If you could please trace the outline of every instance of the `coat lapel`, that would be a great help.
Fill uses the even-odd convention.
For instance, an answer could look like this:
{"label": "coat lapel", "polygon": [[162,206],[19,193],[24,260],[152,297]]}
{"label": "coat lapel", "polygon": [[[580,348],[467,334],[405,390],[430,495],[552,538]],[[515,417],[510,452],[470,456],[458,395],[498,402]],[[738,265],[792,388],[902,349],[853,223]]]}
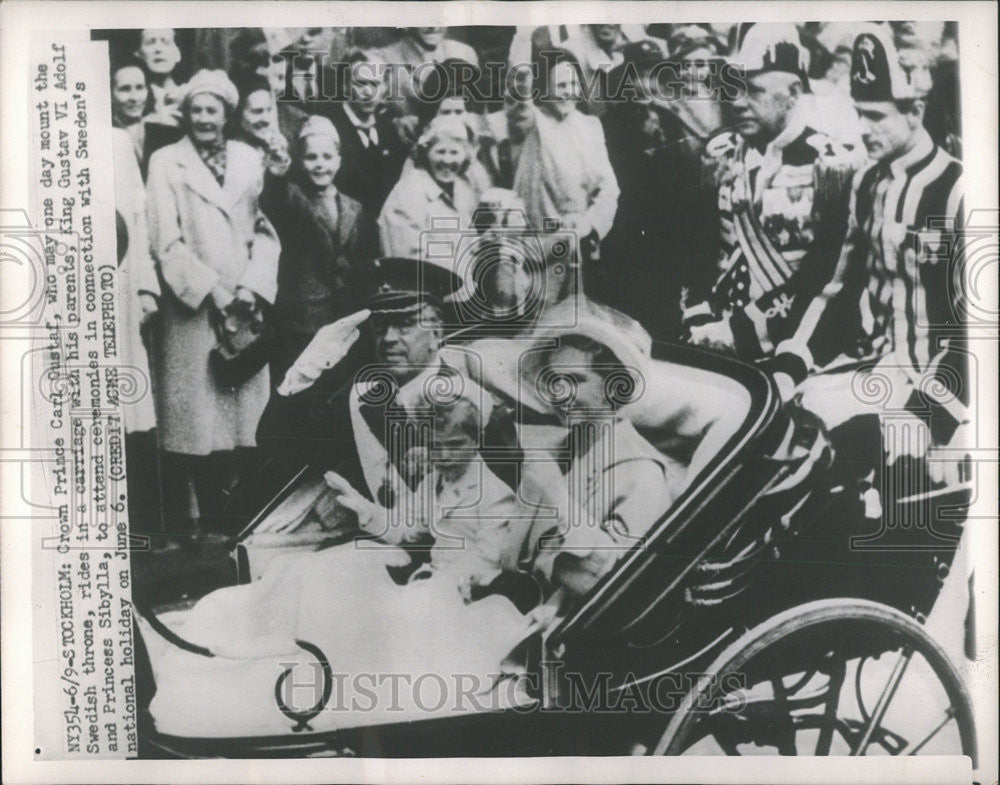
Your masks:
{"label": "coat lapel", "polygon": [[252,147],[236,141],[228,141],[227,146],[227,156],[226,173],[222,190],[226,201],[227,210],[231,210],[240,200],[248,188],[259,182],[262,175],[261,163],[258,154]]}
{"label": "coat lapel", "polygon": [[354,233],[358,224],[358,216],[360,205],[354,200],[338,192],[337,196],[338,216],[337,238],[341,249],[352,244]]}
{"label": "coat lapel", "polygon": [[[184,181],[189,188],[220,209],[229,214],[229,205],[222,188],[215,179],[207,166],[200,157],[189,137],[185,136],[178,144],[178,163],[184,170],[185,174]],[[227,162],[227,177],[231,164]]]}

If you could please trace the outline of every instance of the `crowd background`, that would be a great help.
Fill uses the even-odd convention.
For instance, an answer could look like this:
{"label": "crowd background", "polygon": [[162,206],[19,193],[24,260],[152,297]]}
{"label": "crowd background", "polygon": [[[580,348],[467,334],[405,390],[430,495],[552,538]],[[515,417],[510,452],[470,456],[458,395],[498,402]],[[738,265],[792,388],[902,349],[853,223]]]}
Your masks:
{"label": "crowd background", "polygon": [[[94,31],[95,38],[109,41],[123,277],[132,363],[149,369],[155,396],[129,419],[129,477],[133,527],[168,548],[175,536],[222,534],[215,521],[231,492],[257,462],[255,430],[269,396],[320,328],[358,309],[363,301],[362,268],[379,256],[418,257],[433,219],[451,218],[459,231],[476,231],[476,207],[484,202],[517,208],[531,231],[570,230],[578,240],[584,293],[631,316],[657,341],[690,338],[685,312],[692,293],[717,279],[721,246],[718,190],[705,147],[734,124],[732,101],[719,83],[722,67],[741,45],[736,24],[687,24],[555,25],[540,27],[393,28],[163,29]],[[840,151],[865,156],[850,92],[851,50],[859,24],[806,22],[795,26],[807,57],[809,90],[796,109]],[[956,25],[900,22],[885,26],[903,62],[920,65],[931,77],[924,123],[936,145],[961,158]],[[252,312],[268,303],[276,340],[268,366],[232,385],[221,385],[205,359],[217,343],[217,314]],[[610,92],[625,73],[639,74],[641,89],[623,101],[581,91],[601,71]],[[487,286],[487,297],[499,305],[513,294],[532,271],[516,270]],[[388,86],[374,67],[383,63],[431,75]],[[535,86],[554,100],[536,106],[530,99],[531,75],[515,65],[541,63]],[[462,73],[466,63],[478,90],[470,91],[459,82],[435,84],[441,73]],[[670,63],[674,89],[643,83],[664,62]],[[337,73],[348,75],[341,101],[324,98]],[[432,61],[450,66],[443,72],[420,69]]]}

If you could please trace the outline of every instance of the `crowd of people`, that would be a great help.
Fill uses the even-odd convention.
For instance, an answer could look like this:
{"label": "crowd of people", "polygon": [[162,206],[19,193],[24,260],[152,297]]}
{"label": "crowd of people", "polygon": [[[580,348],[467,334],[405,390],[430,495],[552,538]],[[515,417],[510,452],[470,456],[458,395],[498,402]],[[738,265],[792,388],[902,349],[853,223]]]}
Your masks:
{"label": "crowd of people", "polygon": [[[314,462],[329,470],[328,482],[364,528],[384,535],[388,512],[476,503],[488,507],[490,526],[414,513],[402,523],[417,537],[449,531],[477,543],[460,577],[467,595],[501,578],[545,532],[516,510],[526,499],[567,510],[618,543],[644,534],[683,486],[685,469],[640,435],[611,390],[640,388],[652,341],[685,342],[762,364],[789,400],[795,393],[836,433],[873,405],[849,393],[854,374],[816,374],[843,361],[892,378],[893,407],[928,438],[886,447],[890,460],[954,444],[966,422],[957,388],[936,397],[922,378],[945,379],[961,355],[948,234],[961,224],[956,31],[948,24],[549,25],[536,28],[347,28],[109,31],[112,104],[126,361],[149,370],[154,395],[127,412],[132,525],[164,549],[187,537],[233,535],[224,511],[234,491],[267,457]],[[544,579],[578,595],[609,567],[609,552],[564,536],[560,551],[535,560]],[[436,386],[463,390],[453,401],[430,401],[435,439],[445,450],[429,468],[417,445],[386,444],[397,412],[414,412]],[[512,471],[510,456],[544,444],[569,444],[570,466]],[[444,548],[434,548],[429,562],[442,567],[457,560]]]}

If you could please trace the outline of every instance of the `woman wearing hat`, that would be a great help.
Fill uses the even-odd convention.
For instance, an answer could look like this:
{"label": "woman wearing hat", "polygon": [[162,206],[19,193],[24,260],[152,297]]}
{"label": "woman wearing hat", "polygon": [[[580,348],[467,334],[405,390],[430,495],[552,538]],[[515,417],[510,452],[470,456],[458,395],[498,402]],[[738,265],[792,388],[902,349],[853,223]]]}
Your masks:
{"label": "woman wearing hat", "polygon": [[201,70],[187,83],[180,102],[185,138],[156,152],[150,160],[148,183],[148,219],[151,250],[163,282],[161,343],[155,365],[160,382],[159,415],[162,448],[172,460],[165,461],[164,470],[174,481],[174,509],[165,504],[172,518],[196,515],[186,497],[189,478],[193,483],[202,520],[217,513],[233,471],[234,451],[253,447],[255,429],[270,392],[266,367],[235,387],[224,386],[214,375],[208,358],[218,342],[214,325],[218,313],[238,299],[245,302],[273,301],[276,292],[279,246],[274,231],[257,204],[265,173],[261,154],[247,145],[226,139],[222,131],[238,103],[237,89],[222,71]]}
{"label": "woman wearing hat", "polygon": [[342,193],[333,184],[341,162],[339,133],[329,119],[315,114],[305,122],[294,145],[293,171],[286,177],[287,157],[283,167],[280,159],[269,164],[260,204],[277,231],[281,246],[274,317],[278,346],[271,363],[272,377],[277,384],[319,329],[357,308],[357,267],[361,261],[376,255],[377,240],[373,221],[365,216],[361,204]]}
{"label": "woman wearing hat", "polygon": [[556,607],[563,597],[582,597],[668,510],[683,484],[684,469],[655,449],[635,428],[621,409],[641,396],[644,388],[650,339],[634,322],[608,309],[590,309],[571,330],[541,332],[531,372],[538,397],[555,410],[569,431],[565,446],[569,454],[568,472],[554,464],[526,463],[521,497],[559,511],[556,525],[549,519],[537,521],[529,539],[536,574],[544,578],[556,596]]}
{"label": "woman wearing hat", "polygon": [[[478,188],[468,177],[469,167],[473,161],[474,135],[465,122],[457,117],[436,117],[423,133],[414,150],[412,170],[404,173],[387,198],[378,220],[382,251],[385,256],[419,258],[428,254],[421,249],[434,249],[433,237],[429,234],[438,222],[447,223],[459,231],[467,229],[479,198]],[[441,239],[456,244],[459,237],[456,231],[444,231]],[[438,262],[451,269],[454,259],[444,259]]]}

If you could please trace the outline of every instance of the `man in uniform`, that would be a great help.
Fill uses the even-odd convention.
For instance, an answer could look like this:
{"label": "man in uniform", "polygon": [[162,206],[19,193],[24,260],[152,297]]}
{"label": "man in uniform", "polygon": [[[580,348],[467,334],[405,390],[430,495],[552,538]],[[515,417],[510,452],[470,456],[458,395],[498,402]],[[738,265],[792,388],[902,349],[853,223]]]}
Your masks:
{"label": "man in uniform", "polygon": [[741,26],[733,64],[742,71],[743,83],[733,104],[734,128],[711,139],[705,149],[706,176],[717,188],[720,231],[717,265],[690,272],[682,305],[684,322],[692,342],[726,351],[749,361],[769,357],[777,344],[792,334],[807,304],[831,278],[845,230],[850,177],[858,161],[826,136],[807,126],[799,110],[799,98],[809,89],[806,54],[794,24],[753,24]]}
{"label": "man in uniform", "polygon": [[[484,421],[484,446],[515,444],[513,423],[501,421],[501,409],[492,417],[491,399],[459,370],[460,363],[449,363],[442,348],[442,298],[456,291],[462,282],[455,274],[439,266],[410,259],[386,258],[373,261],[371,272],[372,293],[366,309],[321,328],[276,389],[259,423],[256,440],[265,453],[332,469],[373,500],[389,508],[399,494],[399,482],[415,483],[412,448],[426,447],[426,430],[413,425],[412,415],[454,397],[468,397],[478,406]],[[365,342],[358,342],[362,328],[370,332],[375,362],[366,364]]]}
{"label": "man in uniform", "polygon": [[[903,68],[887,31],[875,26],[855,38],[851,71],[851,95],[862,124],[862,139],[873,162],[854,176],[847,233],[833,279],[810,304],[794,337],[779,346],[771,368],[786,400],[805,376],[844,355],[863,362],[859,371],[811,377],[802,388],[802,404],[819,414],[829,427],[845,429],[861,415],[879,415],[888,466],[904,455],[919,460],[940,448],[962,446],[967,424],[964,337],[959,286],[963,250],[956,232],[962,227],[962,164],[933,142],[924,124],[926,73]],[[958,460],[930,460],[926,467],[932,481],[953,483],[965,472]],[[869,396],[873,384],[886,395]],[[850,449],[850,439],[839,440]]]}

